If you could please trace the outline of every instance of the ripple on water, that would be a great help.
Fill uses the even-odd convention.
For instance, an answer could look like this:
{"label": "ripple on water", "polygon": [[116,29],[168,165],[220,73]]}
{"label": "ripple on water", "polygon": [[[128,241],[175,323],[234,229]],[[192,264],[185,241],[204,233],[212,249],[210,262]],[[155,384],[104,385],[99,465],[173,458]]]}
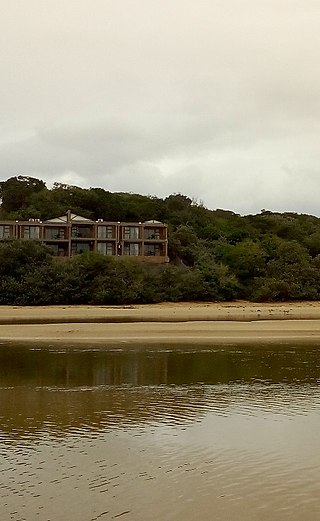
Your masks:
{"label": "ripple on water", "polygon": [[[212,363],[210,351],[205,351],[206,358],[196,361],[197,375],[186,383],[183,375],[193,366],[195,353],[179,354],[179,363],[169,384],[149,383],[90,384],[81,376],[88,373],[89,380],[94,366],[101,381],[111,374],[107,363],[100,365],[100,353],[91,354],[87,352],[79,367],[79,386],[55,385],[38,381],[32,372],[33,384],[5,385],[0,389],[0,520],[81,521],[111,519],[192,521],[197,518],[221,520],[254,521],[268,520],[313,521],[320,519],[320,454],[318,436],[320,424],[320,395],[317,383],[318,354],[312,351],[309,360],[305,353],[291,349],[277,358],[275,352],[261,352],[259,356],[237,348],[232,356],[227,349],[223,356],[218,349],[213,362],[220,367],[221,375],[216,368],[214,384],[208,376],[208,363]],[[112,369],[116,375],[124,374],[127,381],[132,367],[132,378],[140,378],[140,356],[130,354],[129,358],[112,358]],[[156,374],[155,368],[158,362],[162,380],[165,367],[173,374],[171,365],[164,366],[164,355],[170,357],[172,352],[149,354],[144,371]],[[65,362],[72,378],[72,366],[65,351],[55,361],[55,370],[65,378]],[[295,378],[290,376],[289,356],[295,369]],[[239,360],[245,365],[240,376],[237,364]],[[276,366],[276,378],[269,373]],[[113,356],[125,356],[122,352]]]}

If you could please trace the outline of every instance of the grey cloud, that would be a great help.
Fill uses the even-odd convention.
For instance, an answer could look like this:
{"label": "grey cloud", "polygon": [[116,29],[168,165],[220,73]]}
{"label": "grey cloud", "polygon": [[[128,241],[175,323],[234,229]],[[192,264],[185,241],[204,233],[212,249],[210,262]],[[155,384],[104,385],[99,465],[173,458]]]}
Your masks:
{"label": "grey cloud", "polygon": [[96,0],[93,5],[89,0],[45,3],[38,0],[30,0],[26,3],[4,0],[5,4],[0,22],[0,43],[4,51],[0,59],[0,169],[2,179],[17,174],[36,175],[50,182],[54,180],[89,186],[99,185],[109,189],[164,195],[173,192],[181,192],[201,200],[210,207],[223,207],[246,213],[264,208],[319,213],[316,198],[320,183],[317,171],[319,159],[318,145],[320,108],[320,74],[318,69],[320,38],[318,28],[319,2],[310,0],[305,5],[299,0],[270,0],[266,2],[226,0],[200,1],[196,3],[192,0],[136,1]]}

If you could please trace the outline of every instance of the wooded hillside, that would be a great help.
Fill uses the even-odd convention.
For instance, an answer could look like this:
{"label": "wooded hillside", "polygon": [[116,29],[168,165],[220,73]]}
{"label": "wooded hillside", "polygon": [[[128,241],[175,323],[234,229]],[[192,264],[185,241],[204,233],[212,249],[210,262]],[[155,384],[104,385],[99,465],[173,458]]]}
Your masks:
{"label": "wooded hillside", "polygon": [[241,216],[226,210],[211,210],[181,194],[174,194],[164,199],[127,193],[112,193],[100,188],[85,189],[56,183],[50,190],[43,181],[29,177],[19,176],[0,182],[0,219],[20,219],[39,218],[43,220],[65,214],[69,210],[94,220],[101,218],[112,221],[142,221],[153,219],[167,223],[169,227],[169,250],[170,264],[166,266],[151,266],[127,260],[119,260],[96,254],[82,254],[64,263],[56,262],[47,248],[33,241],[4,240],[0,245],[0,304],[45,304],[72,303],[113,304],[155,302],[165,300],[230,300],[240,298],[255,300],[320,300],[320,219],[314,216],[292,213],[275,213],[265,210],[256,215]]}

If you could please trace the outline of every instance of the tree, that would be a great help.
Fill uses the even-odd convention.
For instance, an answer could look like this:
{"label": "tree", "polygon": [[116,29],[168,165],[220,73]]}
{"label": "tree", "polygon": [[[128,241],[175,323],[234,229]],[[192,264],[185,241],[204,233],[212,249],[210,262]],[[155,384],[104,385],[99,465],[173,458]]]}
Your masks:
{"label": "tree", "polygon": [[249,239],[246,239],[234,245],[230,244],[226,241],[220,241],[215,248],[216,257],[223,263],[228,266],[231,270],[238,278],[242,282],[246,284],[255,277],[260,276],[264,273],[265,267],[265,254],[260,244]]}
{"label": "tree", "polygon": [[199,240],[193,229],[189,226],[181,225],[175,231],[171,231],[169,235],[169,241],[168,245],[169,257],[171,261],[177,263],[181,262],[188,266],[194,266],[195,260],[199,246]]}
{"label": "tree", "polygon": [[4,277],[11,276],[15,278],[19,278],[26,272],[32,269],[39,269],[37,268],[43,265],[48,266],[52,261],[52,254],[50,249],[36,241],[31,240],[23,241],[13,239],[9,239],[0,242],[0,277]]}
{"label": "tree", "polygon": [[319,298],[320,284],[320,273],[318,268],[309,255],[307,249],[296,241],[281,241],[278,245],[274,252],[274,257],[267,263],[265,277],[257,278],[254,282],[252,294],[252,298],[259,300],[264,300],[268,301],[277,300],[313,300]]}
{"label": "tree", "polygon": [[0,183],[0,196],[2,200],[1,209],[1,213],[6,213],[17,212],[27,207],[29,203],[30,197],[34,194],[46,189],[46,186],[44,182],[35,178],[26,176],[20,176],[14,177]]}

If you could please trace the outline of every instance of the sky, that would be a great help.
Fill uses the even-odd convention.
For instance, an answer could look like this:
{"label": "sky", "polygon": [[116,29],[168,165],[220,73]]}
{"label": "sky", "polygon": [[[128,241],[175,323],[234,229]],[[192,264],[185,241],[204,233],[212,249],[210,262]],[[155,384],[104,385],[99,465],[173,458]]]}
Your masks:
{"label": "sky", "polygon": [[170,193],[182,193],[212,209],[223,208],[243,214],[257,213],[262,209],[320,215],[320,146],[320,4],[318,0],[0,0],[0,180],[17,175],[27,175],[43,179],[50,188],[54,182],[167,197]]}

